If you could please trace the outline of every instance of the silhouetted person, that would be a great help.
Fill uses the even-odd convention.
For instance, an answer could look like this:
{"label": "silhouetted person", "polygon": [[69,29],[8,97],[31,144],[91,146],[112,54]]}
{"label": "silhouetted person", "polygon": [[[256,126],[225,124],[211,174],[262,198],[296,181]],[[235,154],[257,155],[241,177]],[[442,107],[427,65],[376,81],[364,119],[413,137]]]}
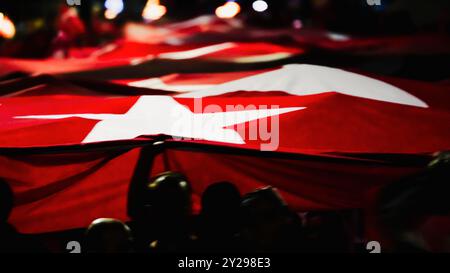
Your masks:
{"label": "silhouetted person", "polygon": [[12,189],[6,181],[0,179],[0,253],[38,252],[44,252],[45,250],[42,246],[27,236],[19,233],[13,226],[8,223],[8,220],[14,205],[14,197]]}
{"label": "silhouetted person", "polygon": [[314,252],[341,253],[347,253],[351,251],[351,237],[350,233],[346,228],[345,222],[342,213],[331,211],[324,212],[307,212],[304,218],[304,226],[307,238],[307,252]]}
{"label": "silhouetted person", "polygon": [[7,222],[8,220],[13,207],[14,202],[14,198],[13,193],[8,183],[2,180],[0,180],[0,221],[2,224]]}
{"label": "silhouetted person", "polygon": [[154,178],[147,188],[148,192],[148,208],[155,238],[150,244],[150,251],[163,252],[190,251],[194,249],[194,241],[191,235],[191,191],[190,184],[184,176],[178,173],[171,172],[167,172],[161,174]]}
{"label": "silhouetted person", "polygon": [[240,249],[238,236],[240,225],[240,208],[241,196],[239,191],[233,183],[225,182],[220,182],[211,185],[206,189],[202,196],[202,208],[200,216],[200,244],[203,251],[226,252],[236,251]]}
{"label": "silhouetted person", "polygon": [[86,231],[85,238],[85,248],[87,253],[129,253],[133,252],[133,241],[130,228],[125,224],[119,220],[107,218],[101,218],[93,221]]}
{"label": "silhouetted person", "polygon": [[241,206],[242,211],[243,227],[241,235],[243,240],[246,245],[246,251],[257,252],[299,252],[303,251],[303,236],[301,220],[296,214],[289,209],[287,205],[275,189],[271,187],[267,187],[248,194],[244,196]]}
{"label": "silhouetted person", "polygon": [[[150,242],[156,241],[156,234],[151,204],[152,192],[148,185],[153,181],[148,181],[155,156],[162,151],[162,145],[155,145],[153,144],[142,147],[129,187],[127,201],[127,214],[131,221],[130,225],[135,241],[135,248],[137,252],[148,252]],[[165,143],[161,141],[160,143]]]}
{"label": "silhouetted person", "polygon": [[75,46],[76,42],[82,38],[86,33],[86,28],[83,22],[80,18],[76,9],[71,8],[66,5],[62,5],[59,12],[60,14],[57,18],[56,24],[58,29],[57,35],[52,42],[52,53],[53,57],[58,58],[69,58],[69,51],[71,47]]}
{"label": "silhouetted person", "polygon": [[396,252],[450,252],[450,174],[450,152],[444,152],[437,155],[429,165],[425,171],[417,175],[403,179],[386,187],[380,194],[377,208],[378,212],[377,215],[382,232],[389,245],[389,251]]}

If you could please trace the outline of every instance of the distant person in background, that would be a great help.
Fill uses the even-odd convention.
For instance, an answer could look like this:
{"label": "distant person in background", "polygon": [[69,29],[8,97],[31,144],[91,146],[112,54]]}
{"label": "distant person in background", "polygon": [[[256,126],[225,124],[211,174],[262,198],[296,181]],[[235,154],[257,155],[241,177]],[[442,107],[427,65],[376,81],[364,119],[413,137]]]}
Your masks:
{"label": "distant person in background", "polygon": [[199,239],[202,251],[213,252],[235,252],[240,250],[239,240],[240,218],[240,210],[241,196],[239,191],[236,186],[229,182],[221,182],[210,185],[203,194],[201,202],[202,208],[200,215],[200,226]]}
{"label": "distant person in background", "polygon": [[107,218],[101,218],[92,222],[88,228],[85,235],[85,248],[88,253],[129,253],[134,252],[133,247],[133,241],[130,228],[125,224],[119,220]]}
{"label": "distant person in background", "polygon": [[80,40],[82,36],[86,34],[86,28],[83,22],[79,17],[77,9],[70,7],[66,5],[62,5],[60,9],[60,14],[57,19],[57,34],[53,41],[53,45],[52,54],[54,58],[65,58],[69,57],[69,49],[77,44],[75,43]]}

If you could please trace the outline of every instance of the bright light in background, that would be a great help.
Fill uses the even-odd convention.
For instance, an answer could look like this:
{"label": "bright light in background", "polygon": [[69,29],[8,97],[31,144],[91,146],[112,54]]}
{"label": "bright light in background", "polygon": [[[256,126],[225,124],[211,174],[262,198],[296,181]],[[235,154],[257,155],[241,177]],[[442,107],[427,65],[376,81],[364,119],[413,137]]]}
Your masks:
{"label": "bright light in background", "polygon": [[343,34],[330,32],[331,33],[327,33],[328,38],[329,38],[334,41],[342,42],[350,40],[350,37],[346,35]]}
{"label": "bright light in background", "polygon": [[105,3],[105,8],[110,10],[118,14],[122,12],[124,8],[124,5],[123,0],[106,0]]}
{"label": "bright light in background", "polygon": [[267,10],[268,9],[268,5],[266,1],[260,0],[256,0],[258,1],[254,1],[252,5],[253,9],[258,12],[263,12]]}
{"label": "bright light in background", "polygon": [[14,25],[12,21],[6,16],[2,13],[0,11],[0,37],[7,38],[5,39],[10,39],[14,37],[16,32],[15,26]]}
{"label": "bright light in background", "polygon": [[236,16],[240,12],[241,8],[239,4],[230,0],[223,5],[217,8],[215,12],[217,17],[225,19],[232,18]]}
{"label": "bright light in background", "polygon": [[142,13],[142,16],[144,20],[151,21],[157,20],[164,16],[167,12],[167,8],[165,6],[161,5],[159,0],[148,0],[146,5]]}
{"label": "bright light in background", "polygon": [[104,14],[105,18],[109,20],[112,20],[116,18],[118,14],[109,9],[107,9]]}
{"label": "bright light in background", "polygon": [[303,26],[303,24],[301,20],[299,19],[297,19],[293,21],[292,25],[294,29],[301,29]]}
{"label": "bright light in background", "polygon": [[106,0],[105,3],[105,9],[106,7],[105,14],[105,18],[112,20],[112,19],[116,18],[118,14],[119,14],[123,11],[124,7],[124,5],[123,0]]}

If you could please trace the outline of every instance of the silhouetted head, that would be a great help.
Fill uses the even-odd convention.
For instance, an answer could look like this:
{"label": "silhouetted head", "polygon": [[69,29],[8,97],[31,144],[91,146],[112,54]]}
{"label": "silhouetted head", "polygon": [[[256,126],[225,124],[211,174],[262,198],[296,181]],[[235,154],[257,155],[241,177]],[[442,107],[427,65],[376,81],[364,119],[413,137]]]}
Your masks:
{"label": "silhouetted head", "polygon": [[12,210],[14,202],[14,198],[12,190],[8,183],[5,181],[0,179],[0,223],[2,222],[6,222],[8,219]]}
{"label": "silhouetted head", "polygon": [[277,190],[271,187],[267,187],[245,195],[243,199],[241,207],[244,226],[242,234],[243,238],[258,251],[268,251],[285,248],[290,244],[290,240],[289,236],[293,235],[292,231],[294,227],[300,229],[298,216],[290,210],[277,191]]}
{"label": "silhouetted head", "polygon": [[[449,221],[450,213],[450,201],[448,197],[450,194],[450,155],[447,151],[436,154],[426,170],[416,175],[408,177],[389,185],[382,190],[378,198],[377,207],[377,216],[383,232],[387,239],[405,246],[409,244],[417,249],[424,249],[428,246],[423,245],[427,236],[432,235],[436,237],[438,228],[435,232],[428,228],[431,232],[426,233],[421,233],[424,228],[431,220],[447,218]],[[442,232],[441,241],[450,240],[450,233],[445,234]],[[409,234],[407,239],[405,239],[405,234]]]}
{"label": "silhouetted head", "polygon": [[450,182],[450,156],[447,151],[446,153],[437,153],[425,171],[418,174],[408,177],[389,185],[383,189],[378,198],[378,212],[385,222],[394,228],[402,229],[411,227],[425,215],[433,214],[440,215],[445,215],[450,213],[450,202],[448,198],[450,187],[449,180]]}
{"label": "silhouetted head", "polygon": [[105,218],[101,218],[93,221],[86,231],[85,238],[85,246],[88,253],[123,253],[132,252],[132,247],[133,241],[130,229],[127,225],[120,221],[115,219]]}
{"label": "silhouetted head", "polygon": [[250,193],[246,194],[243,198],[241,205],[247,214],[253,218],[258,217],[266,218],[268,216],[275,217],[280,215],[280,212],[284,212],[288,210],[287,205],[278,192],[275,188],[269,186],[269,187],[262,188]]}
{"label": "silhouetted head", "polygon": [[241,196],[239,191],[235,185],[229,182],[219,182],[209,186],[203,193],[201,202],[202,206],[202,214],[210,215],[215,214],[221,217],[221,215],[230,213],[235,213],[239,210],[241,200]]}
{"label": "silhouetted head", "polygon": [[236,236],[241,226],[240,215],[240,208],[241,196],[239,191],[233,183],[225,182],[221,182],[210,185],[204,192],[201,201],[202,205],[202,208],[200,216],[201,225],[199,230],[200,236],[208,251],[215,249],[219,249],[225,245],[231,246],[232,242],[231,240]]}
{"label": "silhouetted head", "polygon": [[148,198],[150,207],[153,214],[159,218],[159,220],[166,220],[178,218],[183,218],[189,216],[191,212],[191,189],[188,180],[181,174],[173,172],[165,172],[153,178],[151,183],[148,184]]}

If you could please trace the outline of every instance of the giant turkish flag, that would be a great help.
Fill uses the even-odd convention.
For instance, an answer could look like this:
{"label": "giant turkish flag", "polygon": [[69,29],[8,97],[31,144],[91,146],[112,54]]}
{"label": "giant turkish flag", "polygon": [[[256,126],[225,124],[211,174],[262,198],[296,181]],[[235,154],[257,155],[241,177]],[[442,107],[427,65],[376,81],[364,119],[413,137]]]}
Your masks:
{"label": "giant turkish flag", "polygon": [[401,177],[420,171],[428,159],[429,153],[450,148],[450,100],[449,85],[434,84],[388,79],[384,81],[334,68],[306,65],[288,65],[281,68],[238,75],[212,82],[205,88],[173,95],[153,95],[150,88],[145,96],[100,92],[59,80],[34,83],[15,81],[3,83],[4,94],[1,98],[0,134],[1,152],[0,176],[12,184],[17,197],[17,202],[11,220],[22,232],[45,232],[86,226],[94,219],[100,217],[113,217],[125,220],[127,190],[141,147],[159,136],[166,136],[166,147],[156,156],[152,169],[152,174],[167,170],[181,171],[190,179],[197,197],[211,183],[221,180],[233,181],[244,192],[269,184],[277,187],[296,210],[362,208],[366,196],[380,187]]}

